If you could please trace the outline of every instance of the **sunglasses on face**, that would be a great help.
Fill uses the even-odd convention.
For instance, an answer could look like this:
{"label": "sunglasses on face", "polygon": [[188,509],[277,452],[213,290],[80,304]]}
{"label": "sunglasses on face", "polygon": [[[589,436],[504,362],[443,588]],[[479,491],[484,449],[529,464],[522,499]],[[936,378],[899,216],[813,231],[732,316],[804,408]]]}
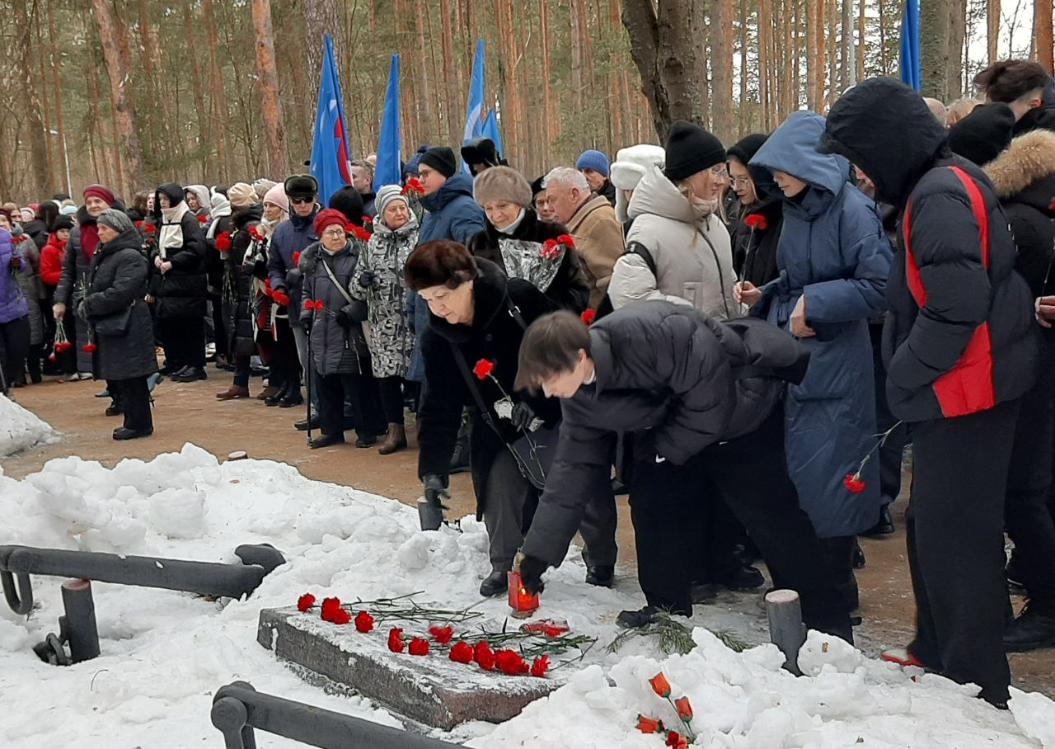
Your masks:
{"label": "sunglasses on face", "polygon": [[314,200],[311,198],[290,198],[290,202],[294,205],[305,205],[314,203]]}

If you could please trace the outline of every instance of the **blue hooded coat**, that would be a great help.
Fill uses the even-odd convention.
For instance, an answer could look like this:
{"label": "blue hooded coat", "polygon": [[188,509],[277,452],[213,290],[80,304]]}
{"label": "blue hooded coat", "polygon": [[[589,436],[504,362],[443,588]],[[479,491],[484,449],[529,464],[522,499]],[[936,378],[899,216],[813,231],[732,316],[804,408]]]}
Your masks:
{"label": "blue hooded coat", "polygon": [[842,157],[817,153],[816,147],[824,130],[825,119],[809,111],[792,114],[753,157],[750,164],[786,173],[809,184],[805,193],[785,201],[783,225],[778,247],[779,278],[763,287],[764,297],[753,312],[784,329],[800,296],[805,296],[806,322],[817,334],[801,340],[812,355],[804,382],[790,386],[786,403],[788,468],[799,494],[801,507],[808,513],[820,538],[846,536],[862,532],[875,524],[880,506],[878,459],[873,454],[861,474],[867,488],[860,494],[852,494],[844,483],[876,445],[873,359],[867,322],[885,312],[884,292],[893,254],[872,201],[848,182],[850,163]]}

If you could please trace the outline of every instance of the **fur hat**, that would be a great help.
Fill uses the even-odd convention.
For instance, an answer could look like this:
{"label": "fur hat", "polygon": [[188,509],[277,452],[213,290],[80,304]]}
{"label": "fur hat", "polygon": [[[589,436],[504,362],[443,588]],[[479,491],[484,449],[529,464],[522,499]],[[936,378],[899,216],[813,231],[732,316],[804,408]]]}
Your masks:
{"label": "fur hat", "polygon": [[434,147],[426,151],[422,156],[420,160],[420,164],[427,165],[448,178],[452,177],[455,173],[457,169],[457,163],[455,155],[452,149],[447,147]]}
{"label": "fur hat", "polygon": [[532,204],[532,192],[530,184],[519,172],[507,166],[496,166],[483,171],[474,179],[473,192],[475,200],[482,206],[487,202],[496,201],[503,201],[526,207]]}
{"label": "fur hat", "polygon": [[623,191],[634,190],[649,168],[653,165],[663,168],[665,161],[665,151],[662,147],[650,144],[639,144],[617,151],[616,161],[611,164],[609,178],[616,190],[616,213],[621,223],[629,219],[627,213],[628,204]]}
{"label": "fur hat", "polygon": [[263,197],[263,203],[270,203],[280,207],[287,212],[289,208],[289,200],[282,185],[275,183],[267,190]]}
{"label": "fur hat", "polygon": [[319,185],[317,180],[312,175],[294,175],[287,178],[284,183],[284,190],[287,196],[292,199],[296,198],[313,200],[318,197],[319,189]]}
{"label": "fur hat", "polygon": [[242,208],[254,205],[258,202],[256,192],[249,184],[242,182],[237,182],[228,189],[228,200],[233,208]]}

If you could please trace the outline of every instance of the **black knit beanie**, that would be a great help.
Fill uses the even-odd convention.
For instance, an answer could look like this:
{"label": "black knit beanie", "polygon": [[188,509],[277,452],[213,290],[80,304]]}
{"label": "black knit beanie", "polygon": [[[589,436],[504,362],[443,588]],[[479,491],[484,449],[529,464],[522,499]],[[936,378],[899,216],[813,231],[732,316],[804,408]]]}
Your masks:
{"label": "black knit beanie", "polygon": [[699,172],[724,162],[726,158],[725,148],[715,136],[698,125],[682,121],[672,124],[665,147],[666,155],[664,175],[673,182],[681,181]]}
{"label": "black knit beanie", "polygon": [[457,167],[457,163],[455,155],[452,149],[447,147],[433,147],[426,151],[421,158],[420,163],[427,165],[434,169],[445,177],[450,178],[455,174]]}
{"label": "black knit beanie", "polygon": [[328,207],[339,211],[346,216],[348,220],[357,225],[362,225],[363,207],[363,201],[361,195],[353,187],[349,185],[338,190],[331,196]]}
{"label": "black knit beanie", "polygon": [[954,153],[982,166],[992,161],[1010,145],[1015,124],[1014,112],[1004,103],[992,103],[977,107],[967,116],[951,128],[949,134],[949,147]]}

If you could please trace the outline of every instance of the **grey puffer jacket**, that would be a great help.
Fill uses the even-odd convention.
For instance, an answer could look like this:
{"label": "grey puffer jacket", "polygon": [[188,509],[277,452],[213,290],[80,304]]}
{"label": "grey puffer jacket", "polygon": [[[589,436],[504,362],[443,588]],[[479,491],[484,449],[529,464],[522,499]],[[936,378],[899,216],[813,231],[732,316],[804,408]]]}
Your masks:
{"label": "grey puffer jacket", "polygon": [[16,255],[21,256],[21,268],[13,274],[27,302],[31,346],[38,346],[44,344],[44,322],[41,309],[41,302],[43,291],[39,276],[40,251],[32,237],[27,232],[13,238]]}
{"label": "grey puffer jacket", "polygon": [[641,255],[629,251],[616,262],[608,290],[613,307],[617,309],[638,300],[662,300],[692,306],[705,314],[723,319],[739,317],[744,311],[733,297],[733,286],[736,282],[729,232],[716,215],[698,216],[686,198],[656,165],[652,165],[641,180],[630,202],[628,212],[633,223],[626,237],[627,247],[638,242],[648,250],[655,262],[655,274]]}
{"label": "grey puffer jacket", "polygon": [[585,505],[609,484],[612,444],[617,434],[634,434],[636,452],[641,459],[663,458],[678,466],[714,443],[743,436],[757,429],[780,401],[787,382],[801,381],[809,361],[805,349],[790,335],[760,320],[742,319],[725,324],[681,304],[650,300],[615,311],[590,327],[590,356],[596,367],[595,383],[583,386],[573,398],[562,401],[562,420],[554,464],[523,548],[524,553],[556,566],[561,562],[580,523]]}
{"label": "grey puffer jacket", "polygon": [[[351,239],[340,251],[331,255],[317,243],[308,246],[301,255],[298,266],[302,273],[302,289],[303,307],[299,321],[306,327],[310,326],[310,344],[316,371],[322,376],[338,374],[371,374],[370,354],[361,324],[357,321],[343,327],[338,321],[337,313],[343,309],[348,314],[353,314],[352,308],[362,304],[350,302],[350,284],[364,246],[360,240]],[[322,309],[316,310],[307,309],[309,303],[322,303]],[[335,285],[327,267],[339,285]]]}

